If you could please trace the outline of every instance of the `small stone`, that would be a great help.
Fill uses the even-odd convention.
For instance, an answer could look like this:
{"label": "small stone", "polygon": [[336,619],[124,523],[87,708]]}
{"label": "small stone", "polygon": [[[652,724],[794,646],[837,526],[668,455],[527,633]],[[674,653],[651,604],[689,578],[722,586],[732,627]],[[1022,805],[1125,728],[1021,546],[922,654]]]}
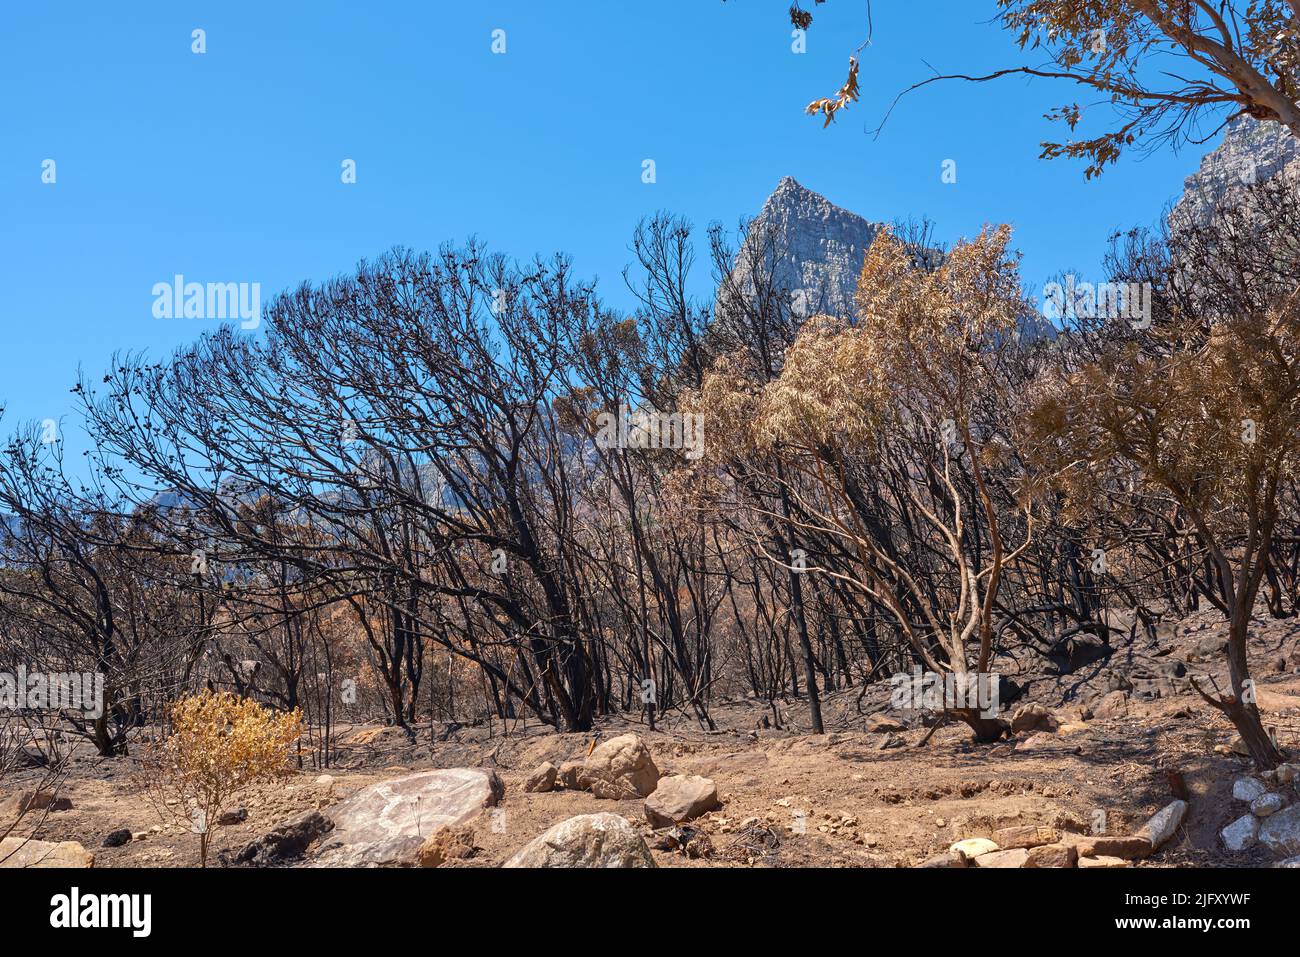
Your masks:
{"label": "small stone", "polygon": [[417,853],[417,860],[421,868],[438,868],[448,860],[469,858],[475,854],[474,832],[471,828],[445,827],[440,828],[423,843]]}
{"label": "small stone", "polygon": [[559,771],[551,762],[544,762],[531,772],[525,782],[523,790],[528,793],[546,793],[554,790]]}
{"label": "small stone", "polygon": [[1257,817],[1266,818],[1280,811],[1285,805],[1285,801],[1280,794],[1272,793],[1264,793],[1251,802],[1251,813]]}
{"label": "small stone", "polygon": [[245,807],[240,807],[235,809],[223,812],[218,818],[217,824],[220,826],[233,826],[244,822],[247,818],[248,812]]}

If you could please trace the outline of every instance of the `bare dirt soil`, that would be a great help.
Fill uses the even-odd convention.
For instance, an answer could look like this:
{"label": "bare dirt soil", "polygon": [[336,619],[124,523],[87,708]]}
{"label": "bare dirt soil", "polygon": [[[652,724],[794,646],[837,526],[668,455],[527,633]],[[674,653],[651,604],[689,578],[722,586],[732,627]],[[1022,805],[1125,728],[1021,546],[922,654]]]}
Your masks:
{"label": "bare dirt soil", "polygon": [[[956,841],[1022,823],[1086,832],[1104,811],[1106,833],[1127,834],[1172,799],[1170,772],[1181,773],[1191,799],[1187,820],[1171,843],[1135,866],[1268,866],[1276,860],[1265,848],[1230,854],[1218,840],[1218,830],[1244,812],[1231,796],[1233,778],[1251,768],[1248,759],[1232,751],[1234,730],[1182,680],[1143,679],[1158,662],[1166,673],[1214,676],[1224,686],[1222,658],[1198,662],[1198,650],[1213,646],[1225,629],[1206,614],[1068,675],[1029,671],[1011,676],[1027,688],[1024,699],[1053,708],[1065,724],[1058,733],[1023,734],[993,745],[972,744],[964,725],[945,724],[921,747],[934,716],[890,710],[888,684],[833,693],[825,702],[827,734],[807,735],[805,702],[795,699],[777,703],[785,729],[759,728],[770,704],[749,699],[713,708],[719,731],[705,731],[685,715],[666,714],[654,733],[637,719],[607,719],[598,730],[605,737],[631,730],[643,735],[661,772],[703,775],[717,783],[722,808],[688,825],[707,837],[700,857],[673,850],[653,850],[659,866],[890,867],[915,865]],[[265,831],[308,809],[323,808],[374,782],[429,768],[486,767],[497,770],[507,788],[501,811],[474,823],[475,854],[450,866],[495,867],[546,828],[570,816],[603,811],[619,812],[652,836],[640,801],[607,802],[582,791],[523,792],[524,779],[537,764],[582,758],[592,743],[591,734],[557,734],[534,721],[502,723],[469,727],[419,726],[414,743],[396,727],[361,726],[339,729],[340,752],[329,768],[306,767],[283,781],[248,793],[246,821],[216,830],[212,855],[238,850]],[[96,855],[96,867],[197,867],[198,839],[181,825],[165,825],[132,786],[130,760],[102,760],[78,745],[59,793],[72,801],[71,809],[28,816],[20,827],[46,840],[79,842]],[[1266,723],[1293,755],[1300,750],[1300,627],[1293,621],[1259,620],[1250,651]],[[41,772],[32,768],[5,782],[6,791],[34,787]],[[100,847],[107,833],[128,827],[137,837],[120,848]],[[893,733],[866,730],[875,714],[907,726]],[[1112,714],[1087,716],[1109,694]]]}

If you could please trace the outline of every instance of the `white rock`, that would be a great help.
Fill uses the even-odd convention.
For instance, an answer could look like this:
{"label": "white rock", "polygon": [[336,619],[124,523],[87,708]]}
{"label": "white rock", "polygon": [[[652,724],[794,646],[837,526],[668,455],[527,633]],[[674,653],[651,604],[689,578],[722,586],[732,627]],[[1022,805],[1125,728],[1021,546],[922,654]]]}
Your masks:
{"label": "white rock", "polygon": [[1220,836],[1225,846],[1232,851],[1242,851],[1254,844],[1260,829],[1259,820],[1252,815],[1248,814],[1238,819],[1221,830]]}
{"label": "white rock", "polygon": [[1266,792],[1265,786],[1257,780],[1251,777],[1244,776],[1239,778],[1234,782],[1232,794],[1233,798],[1240,801],[1251,802]]}
{"label": "white rock", "polygon": [[657,866],[641,837],[626,819],[610,812],[573,817],[557,824],[521,849],[503,865],[507,868],[653,868]]}
{"label": "white rock", "polygon": [[959,853],[968,858],[976,858],[981,855],[998,851],[1000,847],[995,842],[982,838],[971,838],[954,843],[949,847],[950,852]]}
{"label": "white rock", "polygon": [[504,790],[499,777],[494,772],[477,769],[445,769],[409,775],[367,787],[323,813],[335,826],[322,850],[321,862],[336,866],[359,866],[413,863],[424,840],[440,828],[461,826],[478,817],[484,809],[498,804]]}

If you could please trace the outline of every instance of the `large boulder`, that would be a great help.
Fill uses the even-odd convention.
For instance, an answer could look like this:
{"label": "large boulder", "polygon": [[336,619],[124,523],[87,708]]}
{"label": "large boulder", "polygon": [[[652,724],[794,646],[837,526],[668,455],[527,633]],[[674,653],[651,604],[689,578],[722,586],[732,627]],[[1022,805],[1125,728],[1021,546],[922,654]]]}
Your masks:
{"label": "large boulder", "polygon": [[719,805],[717,788],[712,780],[698,776],[673,775],[659,780],[657,787],[644,803],[647,820],[655,827],[665,827],[684,822],[716,809]]}
{"label": "large boulder", "polygon": [[597,798],[618,800],[648,797],[656,790],[660,775],[647,746],[637,734],[629,733],[611,739],[598,746],[587,758],[579,775],[578,782],[581,789],[588,790]]}
{"label": "large boulder", "polygon": [[503,866],[509,868],[652,868],[656,865],[643,839],[625,818],[611,813],[600,813],[570,818],[554,826],[514,854]]}
{"label": "large boulder", "polygon": [[444,769],[409,775],[370,786],[324,812],[334,826],[329,843],[322,848],[320,860],[332,866],[352,867],[414,864],[424,840],[442,827],[455,828],[471,822],[487,808],[496,806],[505,791],[496,772],[482,769]]}
{"label": "large boulder", "polygon": [[28,840],[11,836],[0,841],[0,868],[13,869],[46,868],[74,868],[81,869],[93,867],[95,858],[80,843],[69,841],[56,843],[37,840]]}

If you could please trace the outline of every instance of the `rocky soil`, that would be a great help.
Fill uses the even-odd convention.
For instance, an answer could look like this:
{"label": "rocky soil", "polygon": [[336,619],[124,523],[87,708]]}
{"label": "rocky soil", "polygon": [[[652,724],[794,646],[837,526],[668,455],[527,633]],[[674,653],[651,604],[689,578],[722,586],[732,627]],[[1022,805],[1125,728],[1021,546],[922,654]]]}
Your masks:
{"label": "rocky soil", "polygon": [[[1194,675],[1223,684],[1223,625],[1209,613],[1126,640],[1122,650],[1097,660],[1089,643],[1055,650],[1054,662],[1022,652],[998,660],[1020,697],[1004,706],[1016,729],[1007,741],[974,745],[963,725],[935,725],[934,714],[891,709],[888,683],[832,693],[825,703],[828,734],[806,734],[803,701],[737,701],[714,708],[717,731],[705,731],[686,716],[667,714],[654,733],[633,717],[606,720],[595,735],[558,734],[534,721],[457,728],[420,726],[414,743],[399,729],[364,725],[339,730],[340,750],[328,769],[305,767],[278,784],[257,789],[215,830],[213,863],[218,866],[591,866],[723,867],[1074,866],[1085,867],[1272,866],[1300,856],[1300,770],[1255,775],[1228,722],[1209,709],[1189,686]],[[105,867],[196,866],[198,838],[178,827],[164,826],[132,789],[129,760],[104,761],[78,748],[56,797],[32,793],[42,773],[34,767],[6,780],[0,818],[28,807],[17,834],[37,833],[36,859]],[[1259,620],[1250,652],[1262,711],[1282,746],[1300,755],[1300,628],[1293,621]]]}

